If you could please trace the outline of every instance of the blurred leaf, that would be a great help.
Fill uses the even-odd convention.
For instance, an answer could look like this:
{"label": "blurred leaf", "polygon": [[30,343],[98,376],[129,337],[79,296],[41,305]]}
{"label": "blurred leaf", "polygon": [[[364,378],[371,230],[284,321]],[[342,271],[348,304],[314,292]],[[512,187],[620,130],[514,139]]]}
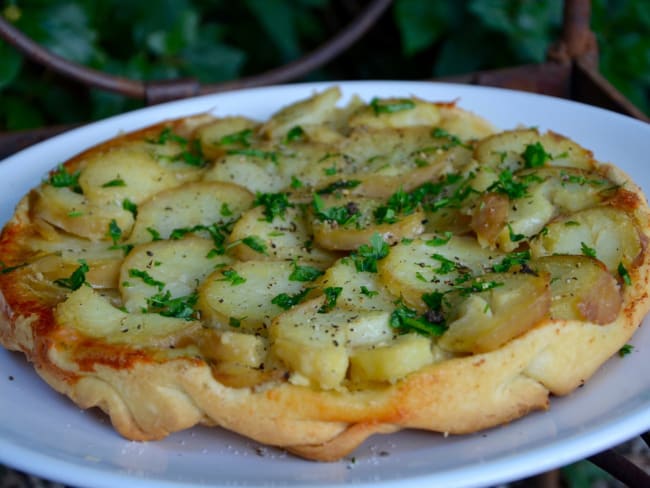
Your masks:
{"label": "blurred leaf", "polygon": [[607,486],[613,479],[609,474],[595,465],[588,461],[579,461],[563,468],[561,468],[562,475],[566,482],[566,486],[569,488],[591,488],[595,486],[600,482]]}
{"label": "blurred leaf", "polygon": [[193,11],[184,11],[171,28],[154,31],[147,36],[147,45],[153,53],[162,56],[170,56],[177,53],[196,40],[196,33],[198,29],[199,19],[197,12]]}
{"label": "blurred leaf", "polygon": [[15,98],[8,98],[3,102],[4,107],[7,129],[12,130],[19,130],[39,127],[43,125],[44,118],[41,112],[31,103],[23,99]]}
{"label": "blurred leaf", "polygon": [[0,58],[3,62],[0,62],[0,90],[14,81],[21,69],[23,58],[15,49],[7,44],[2,40],[0,40]]}
{"label": "blurred leaf", "polygon": [[218,30],[215,25],[204,27],[199,33],[197,41],[183,51],[183,59],[187,63],[186,70],[200,81],[205,83],[223,81],[237,77],[245,60],[246,56],[243,51],[218,42]]}
{"label": "blurred leaf", "polygon": [[31,9],[23,8],[21,17],[17,23],[18,27],[35,40],[54,53],[74,62],[81,63],[90,63],[96,54],[95,42],[98,34],[89,25],[87,14],[79,2],[65,2],[53,1],[51,2],[43,2],[39,8]]}
{"label": "blurred leaf", "polygon": [[299,43],[294,23],[295,19],[292,6],[288,0],[246,0],[247,7],[267,33],[280,52],[285,61],[294,59],[298,57],[300,52]]}
{"label": "blurred leaf", "polygon": [[417,0],[398,0],[395,4],[394,17],[400,32],[404,55],[410,56],[429,47],[456,23],[461,13],[462,2],[423,1]]}

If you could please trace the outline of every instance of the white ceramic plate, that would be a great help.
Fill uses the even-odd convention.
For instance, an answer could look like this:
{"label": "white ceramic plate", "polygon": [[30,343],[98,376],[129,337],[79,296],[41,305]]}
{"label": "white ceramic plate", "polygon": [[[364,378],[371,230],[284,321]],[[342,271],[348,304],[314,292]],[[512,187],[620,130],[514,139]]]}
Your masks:
{"label": "white ceramic plate", "polygon": [[[160,442],[138,443],[119,438],[102,415],[82,411],[44,384],[20,354],[0,350],[0,462],[52,480],[80,487],[154,487],[295,485],[319,487],[348,485],[435,486],[480,486],[518,479],[578,460],[624,441],[650,428],[650,325],[646,324],[633,338],[634,352],[624,358],[614,356],[585,386],[566,398],[553,398],[551,409],[476,435],[450,438],[426,432],[408,432],[370,438],[352,457],[335,463],[317,463],[301,460],[218,429],[198,428],[175,434]],[[368,99],[374,96],[407,96],[413,94],[429,100],[459,100],[460,106],[477,112],[505,130],[521,124],[561,132],[593,150],[599,160],[613,162],[625,169],[647,192],[650,188],[650,167],[648,163],[650,125],[603,110],[558,99],[498,89],[423,82],[341,82],[346,98],[355,92]],[[239,114],[263,119],[285,104],[308,95],[326,84],[308,84],[257,89],[198,98],[144,109],[80,128],[25,150],[0,164],[0,222],[6,222],[19,198],[43,177],[46,171],[82,149],[116,135],[120,131],[136,129],[156,121],[209,110],[219,115]]]}

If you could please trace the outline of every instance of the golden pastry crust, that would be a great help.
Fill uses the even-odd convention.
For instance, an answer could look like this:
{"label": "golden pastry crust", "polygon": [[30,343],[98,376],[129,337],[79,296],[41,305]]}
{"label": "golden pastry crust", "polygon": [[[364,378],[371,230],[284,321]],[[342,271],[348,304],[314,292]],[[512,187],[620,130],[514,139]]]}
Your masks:
{"label": "golden pastry crust", "polygon": [[[501,144],[500,164],[527,148],[569,144],[561,135],[514,131],[501,143],[488,123],[449,104],[408,103],[419,111],[411,128],[406,111],[383,126],[376,118],[385,107],[405,100],[385,100],[338,110],[316,94],[308,108],[321,114],[311,121],[309,110],[284,111],[264,125],[241,118],[227,118],[228,125],[209,117],[169,121],[101,144],[64,163],[67,175],[80,171],[81,189],[65,188],[90,213],[119,193],[120,208],[101,216],[101,231],[79,230],[71,215],[82,210],[68,206],[59,214],[43,188],[59,189],[47,181],[24,197],[0,236],[0,255],[5,266],[0,277],[0,342],[9,349],[23,352],[43,379],[82,408],[98,407],[108,414],[118,433],[133,440],[154,440],[197,424],[218,426],[310,459],[331,461],[350,453],[370,435],[412,428],[462,435],[505,423],[549,406],[549,395],[566,395],[589,379],[605,361],[627,343],[649,309],[650,259],[645,247],[650,231],[648,206],[642,192],[619,168],[594,162],[588,150],[566,156],[542,151],[544,169],[534,178],[526,177],[525,169],[513,164],[501,180],[480,181],[477,169],[489,167],[495,143]],[[204,202],[201,189],[190,195],[183,188],[208,188],[221,198],[215,220],[235,215],[228,230],[239,237],[236,219],[260,206],[253,202],[257,181],[243,189],[248,178],[268,174],[266,193],[277,194],[275,186],[294,191],[290,205],[308,202],[301,218],[316,219],[323,208],[313,194],[337,181],[359,181],[355,185],[341,186],[348,210],[357,210],[361,198],[388,198],[382,182],[337,158],[317,173],[309,169],[320,161],[308,151],[327,152],[354,139],[383,136],[390,130],[419,146],[422,137],[431,137],[432,126],[449,143],[430,159],[393,173],[406,193],[419,187],[400,174],[433,164],[427,182],[441,182],[456,169],[469,172],[478,194],[498,193],[512,174],[527,185],[526,196],[508,194],[510,205],[536,194],[533,185],[547,181],[553,196],[563,184],[598,187],[605,180],[614,185],[589,193],[594,205],[574,210],[558,196],[542,227],[530,230],[526,218],[509,209],[508,220],[488,221],[476,203],[439,228],[374,222],[391,245],[389,257],[379,257],[379,273],[359,272],[377,289],[356,284],[370,305],[339,303],[340,313],[375,317],[387,331],[399,305],[432,327],[439,323],[420,299],[419,283],[394,275],[387,263],[407,246],[428,243],[433,254],[442,240],[476,238],[485,226],[501,226],[488,234],[482,247],[504,259],[526,251],[526,258],[514,264],[517,276],[544,278],[540,316],[523,331],[475,342],[472,335],[448,342],[433,333],[423,336],[391,324],[395,337],[380,339],[352,335],[342,357],[340,345],[316,345],[310,361],[344,359],[343,378],[298,367],[282,316],[319,320],[328,293],[347,264],[336,244],[314,249],[282,240],[283,253],[273,251],[276,235],[262,239],[269,248],[243,247],[243,239],[225,235],[218,263],[208,274],[200,260],[185,261],[174,245],[217,246],[216,234],[185,200]],[[574,307],[583,317],[563,316],[545,266],[559,266],[544,259],[565,244],[553,239],[556,225],[592,227],[591,220],[610,215],[632,237],[616,246],[614,269],[591,256],[574,257],[618,295],[605,311],[595,308],[587,295]],[[321,271],[300,299],[271,317],[251,318],[213,304],[233,277],[287,274],[302,265]],[[125,269],[124,252],[132,263],[153,252],[196,271],[167,297],[184,295],[184,287],[199,286],[191,315],[161,316],[151,296],[169,289],[156,272],[156,254],[148,267]],[[425,337],[430,348],[421,363],[393,376],[377,377],[351,372],[367,352],[402,347],[410,355]],[[102,158],[146,145],[143,166],[160,172],[159,183],[128,192],[140,180],[127,172],[113,175],[102,166]],[[467,295],[483,298],[486,294],[457,293],[469,273],[448,288],[430,288],[462,305],[444,306],[446,334],[474,310]],[[92,299],[115,315],[118,326],[95,327],[91,310],[78,317],[72,303],[80,307]],[[292,174],[287,173],[287,129],[310,144],[296,149],[308,163],[292,163]],[[171,225],[155,209],[170,193],[187,225]],[[291,299],[303,285],[286,279],[262,284]],[[234,158],[255,158],[252,172],[225,177]],[[70,290],[78,258],[87,259],[86,285]],[[586,254],[611,252],[599,239],[579,243]],[[358,250],[372,233],[372,221],[360,241],[348,233],[345,249]],[[134,237],[139,225],[164,242],[157,247]],[[496,292],[486,322],[499,315],[496,302],[513,299]],[[497,260],[480,269],[496,274]],[[152,287],[143,299],[140,280]],[[104,183],[91,185],[93,174],[100,174]],[[311,352],[312,337],[298,345]],[[198,203],[202,212],[216,212],[208,204]],[[262,263],[284,263],[267,272]],[[193,151],[193,140],[201,141],[203,151]],[[137,205],[137,213],[130,211],[124,201]],[[298,179],[309,189],[295,189]],[[521,297],[515,296],[512,307],[520,306]],[[252,345],[244,354],[238,344]],[[614,309],[615,320],[603,319]],[[457,261],[449,270],[456,272],[461,268]],[[204,158],[198,166],[189,159]]]}

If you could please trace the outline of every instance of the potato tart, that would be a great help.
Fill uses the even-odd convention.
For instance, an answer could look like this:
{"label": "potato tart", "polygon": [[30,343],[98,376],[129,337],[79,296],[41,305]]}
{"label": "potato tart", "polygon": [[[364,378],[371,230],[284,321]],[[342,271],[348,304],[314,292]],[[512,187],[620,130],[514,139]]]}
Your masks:
{"label": "potato tart", "polygon": [[43,181],[22,199],[0,235],[1,344],[25,354],[45,381],[83,408],[100,407],[123,437],[151,441],[197,424],[218,426],[309,459],[336,460],[349,453],[371,435],[409,428],[463,434],[502,424],[549,405],[549,396],[569,394],[626,344],[649,309],[648,207],[643,193],[619,168],[596,161],[589,150],[558,134],[527,127],[498,132],[488,121],[449,102],[430,102],[415,97],[358,99],[339,105],[340,91],[335,86],[281,109],[266,121],[202,115],[168,121],[106,141],[53,168]]}

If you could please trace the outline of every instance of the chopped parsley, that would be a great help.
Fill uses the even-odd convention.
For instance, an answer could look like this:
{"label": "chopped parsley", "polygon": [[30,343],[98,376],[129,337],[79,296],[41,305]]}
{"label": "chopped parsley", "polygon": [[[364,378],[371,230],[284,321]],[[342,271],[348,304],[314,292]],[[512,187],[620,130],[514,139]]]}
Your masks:
{"label": "chopped parsley", "polygon": [[229,325],[234,328],[239,328],[241,325],[242,318],[229,317]]}
{"label": "chopped parsley", "polygon": [[312,281],[324,274],[323,270],[307,265],[303,266],[299,265],[294,262],[294,267],[292,272],[289,277],[289,280],[292,281],[307,282]]}
{"label": "chopped parsley", "polygon": [[410,308],[405,305],[400,301],[390,317],[389,324],[392,328],[396,329],[403,333],[412,331],[425,336],[440,336],[445,332],[446,328],[444,320],[440,322],[430,321],[427,317],[428,314],[419,315],[417,311]]}
{"label": "chopped parsley", "polygon": [[536,143],[527,145],[522,155],[526,168],[533,168],[542,167],[548,160],[552,158],[550,154],[546,152],[544,148],[540,142],[534,142]]}
{"label": "chopped parsley", "polygon": [[307,288],[295,294],[291,295],[286,293],[282,293],[274,297],[270,302],[285,310],[287,310],[300,303],[304,300],[307,295],[313,288]]}
{"label": "chopped parsley", "polygon": [[290,183],[291,188],[296,189],[302,188],[304,186],[303,182],[294,176],[292,176],[291,179],[291,185]]}
{"label": "chopped parsley", "polygon": [[359,180],[346,180],[342,179],[334,182],[321,189],[317,190],[317,194],[321,195],[325,194],[329,194],[345,189],[351,189],[357,187],[362,182]]}
{"label": "chopped parsley", "polygon": [[165,159],[174,162],[182,162],[188,165],[198,167],[202,167],[206,165],[207,161],[204,156],[200,140],[196,139],[190,140],[173,132],[170,127],[166,127],[161,132],[157,140],[150,140],[149,142],[160,145],[164,145],[171,141],[179,144],[181,148],[180,152],[171,156],[159,156],[160,159]]}
{"label": "chopped parsley", "polygon": [[430,257],[439,262],[440,266],[433,271],[439,274],[447,274],[454,271],[458,268],[458,264],[442,255],[435,253]]}
{"label": "chopped parsley", "polygon": [[26,266],[30,263],[23,263],[18,265],[12,266],[8,266],[4,263],[0,261],[0,274],[7,274],[11,272]]}
{"label": "chopped parsley", "polygon": [[324,201],[316,192],[313,196],[312,206],[314,210],[314,214],[317,219],[321,221],[335,222],[339,225],[345,225],[356,220],[359,213],[358,207],[349,204],[345,206],[336,206],[327,208]]}
{"label": "chopped parsley", "polygon": [[120,178],[116,178],[116,179],[111,180],[101,185],[103,187],[101,188],[118,187],[123,187],[127,186],[124,180]]}
{"label": "chopped parsley", "polygon": [[596,258],[596,251],[595,249],[588,246],[585,242],[581,242],[581,250],[582,254],[588,257],[595,258]]}
{"label": "chopped parsley", "polygon": [[233,215],[233,213],[229,206],[226,202],[223,202],[221,206],[220,211],[221,216],[228,217]]}
{"label": "chopped parsley", "polygon": [[117,246],[117,242],[118,243],[122,237],[122,231],[115,219],[112,219],[108,226],[108,230],[106,236],[112,240],[113,246]]}
{"label": "chopped parsley", "polygon": [[370,105],[374,111],[375,115],[379,115],[383,113],[393,113],[408,110],[414,109],[416,105],[412,100],[408,99],[401,99],[394,101],[383,101],[376,97],[371,100]]}
{"label": "chopped parsley", "polygon": [[253,206],[263,206],[264,208],[263,212],[266,221],[270,223],[277,217],[284,218],[287,209],[294,206],[289,200],[287,193],[259,193],[258,191]]}
{"label": "chopped parsley", "polygon": [[189,295],[175,298],[171,298],[171,292],[167,291],[164,294],[160,293],[148,298],[147,297],[148,312],[157,314],[168,317],[172,317],[184,319],[188,321],[192,320],[195,313],[194,307],[198,299],[198,293],[193,293]]}
{"label": "chopped parsley", "polygon": [[67,278],[63,278],[55,280],[54,283],[61,287],[69,289],[74,291],[80,288],[86,281],[85,275],[89,270],[89,266],[85,260],[79,260],[80,266]]}
{"label": "chopped parsley", "polygon": [[510,270],[513,266],[522,265],[531,259],[531,255],[529,250],[525,250],[525,251],[509,253],[501,260],[501,262],[492,266],[492,271],[499,273],[504,273]]}
{"label": "chopped parsley", "polygon": [[528,188],[526,184],[513,180],[513,176],[511,171],[506,169],[500,172],[498,176],[498,180],[488,187],[486,191],[493,191],[507,195],[512,200],[526,196]]}
{"label": "chopped parsley", "polygon": [[162,237],[160,233],[156,229],[151,227],[147,227],[146,229],[149,234],[151,235],[152,239],[152,241],[157,241],[162,240]]}
{"label": "chopped parsley", "polygon": [[634,346],[630,344],[626,344],[620,348],[618,352],[619,357],[624,357],[628,355],[633,351],[634,347]]}
{"label": "chopped parsley", "polygon": [[377,224],[387,223],[388,224],[396,223],[398,221],[397,214],[408,215],[413,213],[419,204],[417,197],[413,194],[404,192],[401,187],[397,192],[393,193],[388,199],[386,205],[382,205],[375,209],[373,215]]}
{"label": "chopped parsley", "polygon": [[292,127],[287,133],[284,140],[285,143],[289,143],[300,139],[305,135],[305,133],[303,129],[300,125],[295,125],[297,126]]}
{"label": "chopped parsley", "polygon": [[480,279],[476,279],[468,285],[458,284],[454,286],[454,290],[460,292],[461,296],[466,296],[472,293],[478,293],[490,290],[504,285],[504,282],[490,281],[481,281]]}
{"label": "chopped parsley", "polygon": [[132,214],[135,219],[137,216],[138,209],[136,204],[127,198],[123,200],[122,204],[122,208]]}
{"label": "chopped parsley", "polygon": [[453,236],[452,232],[447,231],[441,236],[436,236],[424,242],[427,246],[438,247],[447,244]]}
{"label": "chopped parsley", "polygon": [[446,130],[440,127],[436,127],[431,131],[431,136],[435,138],[441,138],[448,139],[449,143],[443,146],[444,150],[448,149],[452,147],[459,146],[464,147],[469,149],[470,147],[462,142],[462,141],[458,136],[451,134]]}
{"label": "chopped parsley", "polygon": [[250,147],[250,140],[253,135],[253,129],[243,129],[243,130],[229,134],[225,135],[219,139],[218,144],[221,145],[230,145],[239,144],[245,147]]}
{"label": "chopped parsley", "polygon": [[370,290],[364,285],[363,284],[360,288],[360,293],[370,298],[379,294],[379,292],[374,290]]}
{"label": "chopped parsley", "polygon": [[231,268],[232,269],[226,269],[222,271],[224,278],[217,281],[225,281],[230,282],[231,286],[236,286],[244,283],[248,280],[238,274],[235,270]]}
{"label": "chopped parsley", "polygon": [[267,254],[267,248],[265,243],[259,236],[251,235],[253,236],[248,236],[242,239],[241,242],[256,252],[263,254]]}
{"label": "chopped parsley", "polygon": [[510,224],[506,224],[509,232],[509,238],[511,242],[517,242],[522,240],[526,237],[524,234],[516,233],[513,230]]}
{"label": "chopped parsley", "polygon": [[73,192],[81,194],[82,190],[79,183],[80,170],[73,173],[68,173],[67,169],[63,165],[59,165],[55,171],[49,176],[48,182],[51,186],[59,188],[70,188]]}
{"label": "chopped parsley", "polygon": [[374,233],[370,239],[370,244],[363,244],[354,252],[349,255],[353,260],[356,270],[360,272],[368,272],[377,273],[377,262],[386,257],[389,253],[389,246],[383,239],[379,233]]}
{"label": "chopped parsley", "polygon": [[232,149],[227,151],[227,155],[239,155],[253,157],[265,160],[269,160],[275,164],[278,164],[278,157],[276,152],[270,151],[266,151],[258,149],[250,148],[243,149]]}
{"label": "chopped parsley", "polygon": [[617,271],[619,275],[625,284],[629,286],[632,284],[631,278],[628,271],[625,267],[622,262],[619,262],[617,269]]}
{"label": "chopped parsley", "polygon": [[335,307],[337,301],[342,291],[342,287],[328,287],[323,290],[325,297],[325,303],[319,308],[318,313],[328,313],[331,309]]}
{"label": "chopped parsley", "polygon": [[141,279],[145,284],[158,288],[159,292],[163,290],[165,286],[165,283],[155,279],[144,270],[133,269],[129,269],[128,272],[129,277]]}

